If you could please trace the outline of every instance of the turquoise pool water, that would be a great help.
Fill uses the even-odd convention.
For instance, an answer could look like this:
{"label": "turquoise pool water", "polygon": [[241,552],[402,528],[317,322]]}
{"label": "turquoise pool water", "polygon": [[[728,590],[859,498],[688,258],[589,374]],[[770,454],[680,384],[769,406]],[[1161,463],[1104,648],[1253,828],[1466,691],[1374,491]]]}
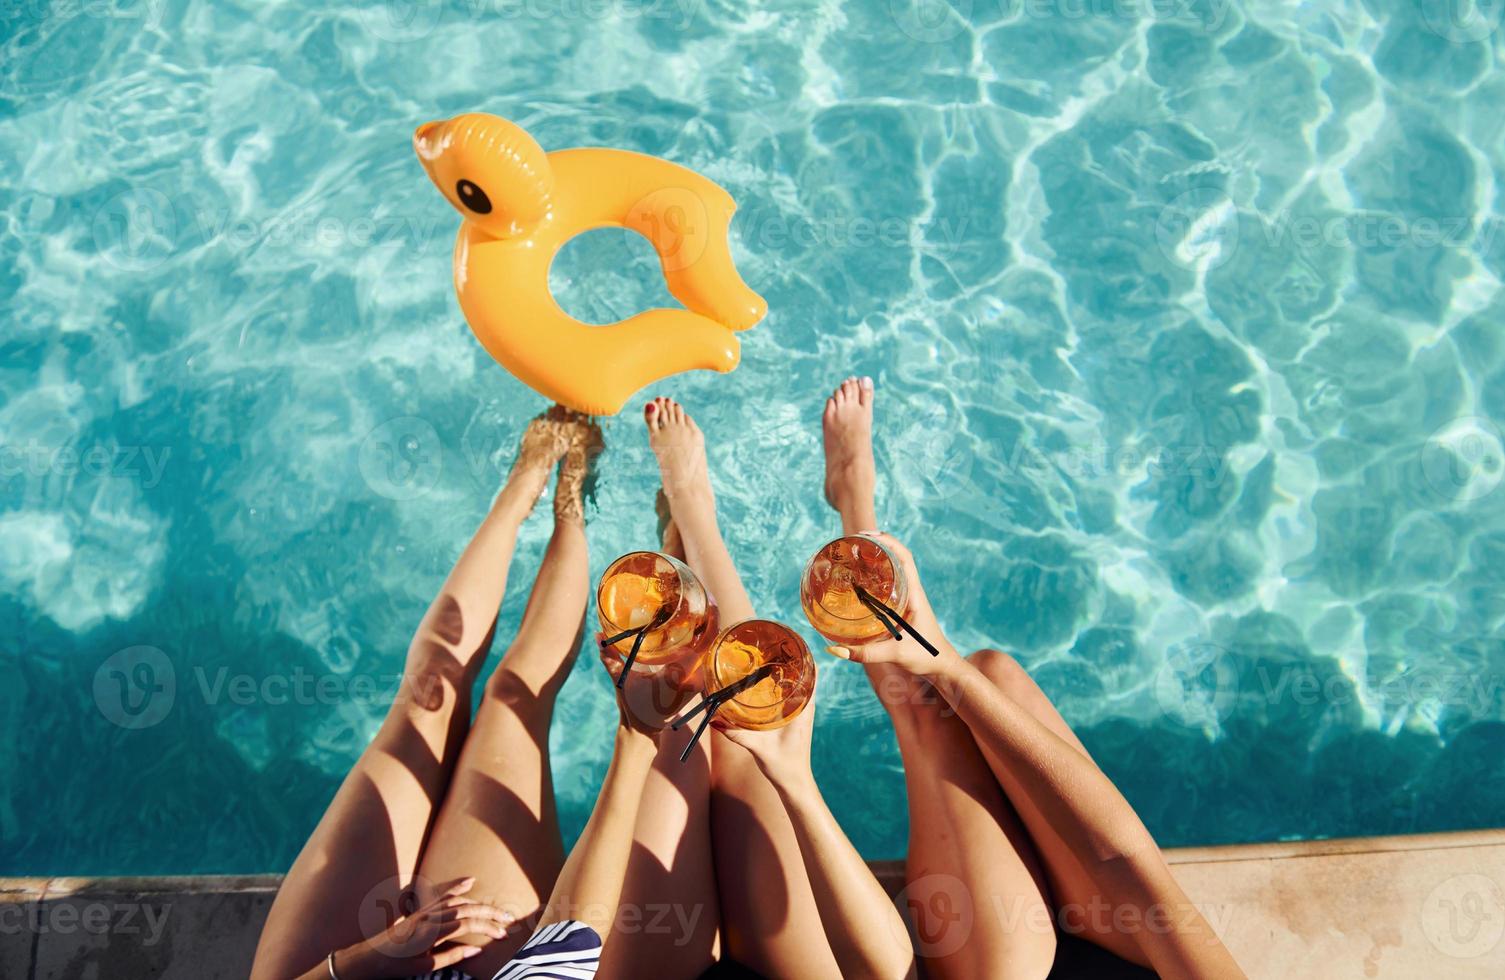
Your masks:
{"label": "turquoise pool water", "polygon": [[[725,529],[761,610],[797,623],[800,563],[835,527],[821,500],[819,409],[824,392],[847,372],[878,379],[881,520],[911,542],[957,641],[1016,651],[1166,845],[1432,830],[1505,824],[1505,517],[1500,426],[1505,424],[1505,232],[1497,174],[1505,158],[1502,4],[1438,0],[1297,5],[1221,0],[779,0],[535,0],[345,5],[40,0],[6,7],[0,70],[0,668],[0,873],[262,871],[286,867],[374,726],[413,627],[497,486],[499,455],[542,402],[488,360],[459,317],[448,274],[456,217],[437,197],[408,146],[415,123],[477,108],[518,119],[548,148],[599,143],[663,155],[706,172],[737,196],[736,256],[771,308],[732,376],[686,375],[652,387],[686,401],[707,429]],[[866,855],[901,854],[906,834],[898,756],[885,717],[855,668],[825,658],[816,769],[835,810]],[[591,530],[594,566],[651,541],[653,469],[637,420],[646,392],[611,422]],[[553,272],[568,308],[600,322],[665,299],[643,244],[603,231],[570,247]],[[582,824],[606,760],[611,702],[598,668],[584,659],[565,689],[552,741],[563,815],[571,834]],[[542,517],[525,528],[503,617],[514,622],[548,529]]]}

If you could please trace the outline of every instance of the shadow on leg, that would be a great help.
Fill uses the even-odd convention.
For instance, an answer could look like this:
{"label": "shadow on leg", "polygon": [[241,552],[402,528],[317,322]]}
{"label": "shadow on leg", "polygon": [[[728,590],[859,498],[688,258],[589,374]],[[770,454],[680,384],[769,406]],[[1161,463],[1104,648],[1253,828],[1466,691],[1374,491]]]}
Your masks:
{"label": "shadow on leg", "polygon": [[910,821],[909,845],[905,869],[906,914],[928,975],[942,980],[978,978],[1042,978],[1048,975],[1055,957],[1056,939],[1040,861],[1029,838],[973,740],[967,727],[929,687],[895,667],[873,666],[868,673],[893,721],[903,759]]}
{"label": "shadow on leg", "polygon": [[[660,735],[659,752],[645,788],[634,830],[634,843],[624,884],[617,927],[606,948],[599,974],[605,980],[642,976],[644,964],[652,964],[656,978],[693,980],[711,966],[719,956],[720,913],[710,831],[711,758],[708,744],[704,739],[683,764],[678,759],[694,730],[690,727],[676,732],[667,729]],[[684,548],[661,493],[658,500],[664,553],[684,561]],[[678,699],[677,691],[664,686],[650,693],[664,701],[655,708],[667,711]],[[666,684],[643,676],[630,676],[627,683]]]}
{"label": "shadow on leg", "polygon": [[446,594],[436,601],[432,636],[419,636],[410,650],[399,690],[380,729],[350,771],[282,883],[262,933],[252,974],[256,978],[280,978],[303,973],[332,951],[363,940],[391,922],[402,906],[403,894],[415,877],[424,840],[457,760],[469,724],[471,680],[492,639],[489,631],[481,647],[462,659],[450,647],[464,632],[458,604]]}
{"label": "shadow on leg", "polygon": [[[997,756],[982,748],[982,756],[1023,822],[1042,861],[1053,899],[1058,926],[1139,965],[1148,965],[1135,937],[1112,929],[1112,910],[1118,903],[1112,895],[1105,894],[1051,826],[1018,781]],[[1089,753],[1038,685],[1012,657],[995,649],[982,649],[967,658],[1005,694],[1092,761]]]}
{"label": "shadow on leg", "polygon": [[548,732],[556,698],[578,653],[582,636],[588,573],[584,527],[573,521],[557,521],[516,637],[485,687],[485,693],[420,865],[421,878],[435,884],[466,876],[477,878],[469,897],[502,907],[517,917],[506,938],[494,942],[482,936],[463,936],[459,939],[484,947],[466,971],[490,977],[525,941],[564,861],[548,755]]}

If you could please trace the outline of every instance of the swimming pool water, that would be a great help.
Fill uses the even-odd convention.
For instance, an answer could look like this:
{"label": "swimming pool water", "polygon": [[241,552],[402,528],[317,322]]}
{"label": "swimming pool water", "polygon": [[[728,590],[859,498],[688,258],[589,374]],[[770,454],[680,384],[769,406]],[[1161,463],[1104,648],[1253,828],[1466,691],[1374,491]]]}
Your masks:
{"label": "swimming pool water", "polygon": [[[1500,426],[1505,423],[1505,233],[1497,174],[1505,158],[1502,4],[1441,0],[1278,4],[1247,0],[778,0],[488,0],[391,3],[38,2],[7,6],[0,60],[0,667],[0,873],[269,871],[286,867],[375,725],[415,623],[489,501],[517,433],[542,402],[487,359],[459,316],[448,274],[457,216],[433,193],[408,144],[416,123],[478,108],[519,120],[548,148],[597,143],[662,155],[708,173],[741,202],[733,234],[743,274],[771,305],[732,375],[693,374],[652,386],[610,422],[590,532],[593,568],[652,541],[654,472],[637,417],[649,393],[682,398],[706,428],[725,532],[760,610],[802,626],[796,582],[803,559],[836,528],[821,499],[820,400],[848,372],[877,379],[880,519],[911,544],[956,641],[1015,652],[1166,845],[1435,830],[1505,823],[1505,513]],[[837,814],[867,856],[898,856],[906,838],[899,760],[886,719],[856,668],[823,657],[816,771]],[[568,248],[552,277],[570,310],[601,322],[666,299],[643,242],[600,231]],[[608,687],[587,655],[565,687],[551,741],[564,822],[573,837],[591,805],[610,745]],[[514,623],[548,531],[543,513],[525,527],[503,616]]]}

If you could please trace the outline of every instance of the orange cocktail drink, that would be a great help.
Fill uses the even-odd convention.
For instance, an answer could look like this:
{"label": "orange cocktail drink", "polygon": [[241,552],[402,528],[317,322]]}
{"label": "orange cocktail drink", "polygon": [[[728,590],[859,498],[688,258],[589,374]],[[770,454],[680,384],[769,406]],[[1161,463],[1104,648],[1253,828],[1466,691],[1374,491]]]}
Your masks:
{"label": "orange cocktail drink", "polygon": [[863,645],[892,635],[889,628],[862,595],[902,615],[907,612],[907,582],[897,558],[881,541],[867,535],[849,535],[834,540],[821,547],[806,565],[801,582],[801,603],[809,622],[825,638],[834,644],[850,647]]}
{"label": "orange cocktail drink", "polygon": [[754,619],[738,623],[724,630],[708,655],[702,672],[705,691],[708,698],[761,671],[764,676],[719,702],[712,723],[715,727],[766,730],[781,727],[796,717],[809,701],[815,686],[816,668],[807,645],[793,630],[776,622]]}
{"label": "orange cocktail drink", "polygon": [[618,637],[607,648],[626,660],[636,645],[636,655],[632,657],[631,669],[637,673],[658,674],[672,667],[676,683],[686,678],[717,634],[718,617],[715,604],[697,577],[686,565],[670,556],[653,552],[632,552],[617,559],[605,570],[597,590],[598,619],[604,638]]}

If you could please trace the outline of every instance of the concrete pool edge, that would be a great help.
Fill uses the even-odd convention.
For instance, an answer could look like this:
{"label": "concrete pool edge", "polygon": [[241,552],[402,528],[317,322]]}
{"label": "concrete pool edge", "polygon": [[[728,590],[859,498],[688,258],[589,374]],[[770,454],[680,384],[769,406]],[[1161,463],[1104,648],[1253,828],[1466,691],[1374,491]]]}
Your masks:
{"label": "concrete pool edge", "polygon": [[[1443,970],[1448,977],[1505,977],[1505,829],[1422,835],[1172,849],[1166,855],[1193,902],[1207,912],[1251,977],[1295,976],[1409,978]],[[90,963],[111,977],[245,977],[263,918],[281,879],[278,875],[111,878],[47,877],[0,878],[0,976],[38,980],[84,975]],[[891,893],[902,887],[902,862],[872,863]]]}

